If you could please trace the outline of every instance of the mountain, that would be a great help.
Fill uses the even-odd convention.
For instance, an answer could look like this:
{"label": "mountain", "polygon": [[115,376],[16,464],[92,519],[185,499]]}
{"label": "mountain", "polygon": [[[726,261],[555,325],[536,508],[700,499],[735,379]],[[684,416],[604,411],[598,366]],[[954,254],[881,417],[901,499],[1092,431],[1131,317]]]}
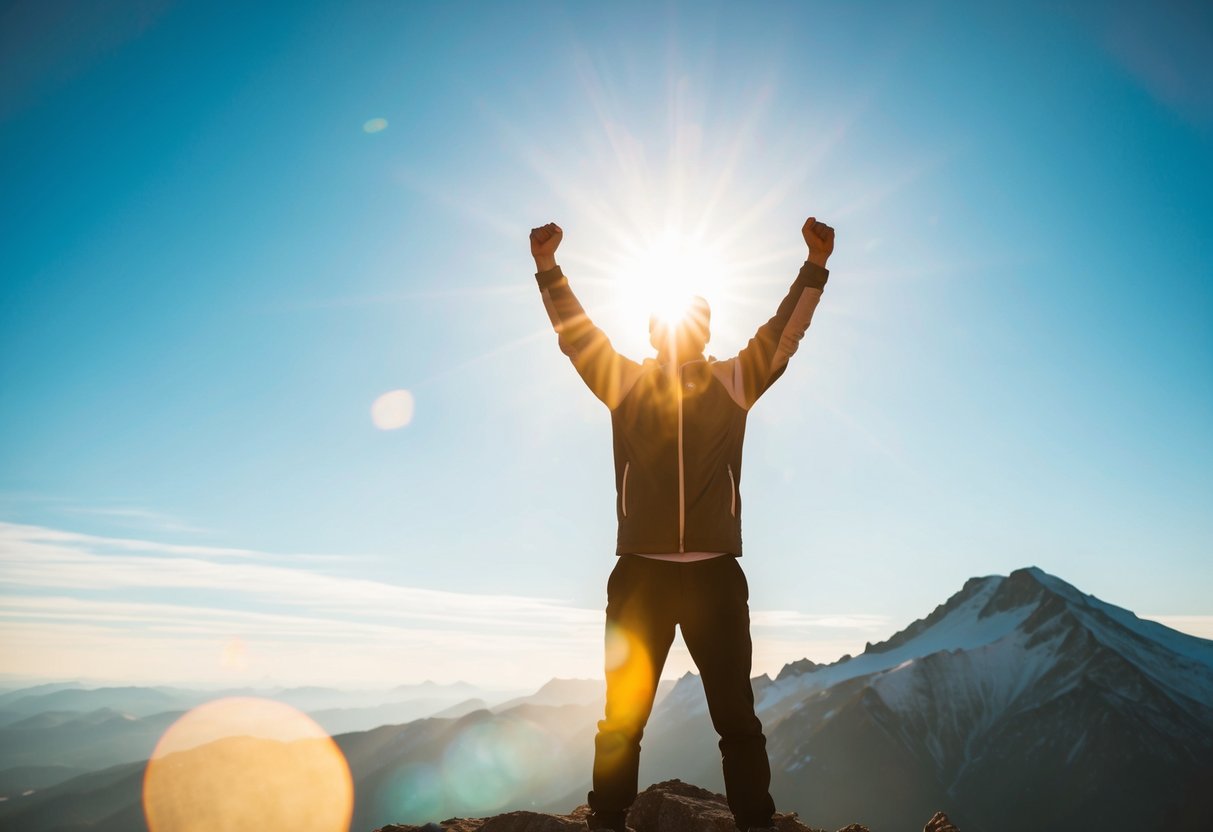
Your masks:
{"label": "mountain", "polygon": [[255,696],[274,699],[309,713],[342,709],[358,709],[425,700],[442,708],[476,696],[495,702],[517,695],[518,691],[487,690],[462,682],[443,684],[428,681],[420,684],[400,685],[390,689],[370,689],[354,690],[312,686],[292,687],[209,689],[134,686],[85,688],[78,683],[55,683],[13,690],[0,696],[0,725],[11,724],[33,715],[51,712],[71,712],[82,713],[108,708],[135,716],[147,716],[168,711],[183,711],[220,697]]}
{"label": "mountain", "polygon": [[[368,707],[321,710],[309,712],[309,716],[330,734],[336,734],[367,730],[384,725],[398,724],[433,715],[455,716],[464,714],[476,709],[486,707],[483,699],[475,698],[471,700],[453,701],[448,698],[423,698]],[[476,704],[468,706],[469,701]]]}
{"label": "mountain", "polygon": [[30,766],[26,767],[13,767],[0,771],[0,796],[18,795],[46,788],[76,777],[87,772],[85,768],[64,766]]}
{"label": "mountain", "polygon": [[[481,814],[520,805],[543,810],[565,808],[565,796],[575,783],[579,786],[589,770],[594,725],[601,714],[602,703],[547,705],[522,702],[499,714],[482,708],[456,718],[427,718],[334,737],[350,768],[357,798],[351,830],[367,830],[407,817],[429,818],[454,814]],[[23,832],[63,832],[68,829],[101,832],[146,832],[140,808],[143,763],[128,763],[89,773],[27,794],[13,793],[0,803],[0,829],[19,829]],[[198,748],[175,753],[182,760]]]}
{"label": "mountain", "polygon": [[[1213,830],[1213,642],[1187,636],[1095,598],[1034,567],[970,580],[935,610],[886,640],[832,663],[792,662],[775,676],[752,679],[773,769],[772,791],[781,810],[798,812],[815,826],[834,828],[856,821],[877,830],[895,830],[944,808],[966,832],[1095,830]],[[588,786],[595,722],[601,717],[601,681],[554,680],[531,696],[450,718],[426,718],[335,737],[354,776],[356,800],[352,830],[362,832],[393,823],[420,823],[450,816],[484,817],[514,810],[560,814],[583,802]],[[122,767],[76,778],[0,804],[0,827],[52,832],[69,827],[114,832],[139,829],[137,771]],[[719,753],[699,678],[687,673],[664,694],[645,732],[641,784],[680,778],[722,792]]]}
{"label": "mountain", "polygon": [[165,687],[148,687],[134,686],[91,688],[42,686],[10,692],[4,699],[2,706],[9,724],[27,717],[46,712],[73,712],[83,713],[107,708],[139,716],[171,710],[183,710],[206,701],[214,696],[214,692],[190,691]]}
{"label": "mountain", "polygon": [[146,832],[147,828],[142,811],[141,794],[145,763],[139,762],[113,766],[97,772],[89,772],[57,785],[0,803],[0,829],[24,832],[62,832],[84,830],[91,832]]}
{"label": "mountain", "polygon": [[[1165,819],[1202,811],[1213,822],[1213,794],[1199,789],[1213,771],[1213,642],[1185,635],[1090,596],[1035,567],[974,579],[927,616],[858,656],[826,665],[788,665],[772,683],[758,682],[757,708],[766,728],[776,802],[794,807],[826,825],[855,821],[885,829],[944,805],[966,831],[993,832],[1029,827],[1043,831],[1081,828],[1137,830],[1163,828]],[[721,781],[716,761],[706,756],[712,736],[699,679],[684,678],[653,719],[649,745],[667,747],[693,739],[685,754],[650,755],[651,768],[641,767],[644,780],[662,779],[677,765],[681,774],[711,787]]]}
{"label": "mountain", "polygon": [[0,708],[7,707],[8,703],[16,699],[31,695],[39,695],[69,689],[78,689],[83,688],[83,684],[76,681],[67,681],[20,686],[22,685],[6,686],[0,694]]}
{"label": "mountain", "polygon": [[18,767],[59,765],[96,770],[119,763],[146,759],[152,752],[160,736],[182,713],[175,711],[139,717],[109,708],[101,708],[83,713],[57,711],[34,715],[0,728],[0,773]]}
{"label": "mountain", "polygon": [[[487,697],[502,698],[515,692],[490,692],[461,682],[445,685],[428,682],[380,690],[342,690],[316,687],[207,690],[160,687],[122,687],[84,688],[73,685],[46,685],[14,691],[6,699],[11,709],[6,711],[7,719],[0,722],[0,782],[11,769],[18,773],[28,767],[65,766],[94,770],[121,763],[146,759],[167,727],[188,709],[220,697],[255,696],[283,702],[306,712],[330,734],[367,730],[381,725],[403,723],[441,712],[461,715],[484,705]],[[471,692],[475,705],[467,704]],[[1,798],[12,791],[0,791]]]}
{"label": "mountain", "polygon": [[430,715],[437,718],[458,718],[477,710],[483,710],[488,708],[488,704],[483,699],[473,698],[458,703],[440,711]]}
{"label": "mountain", "polygon": [[603,679],[577,679],[555,678],[550,680],[533,693],[508,700],[491,708],[496,712],[502,712],[522,704],[553,705],[581,705],[605,701],[605,687]]}

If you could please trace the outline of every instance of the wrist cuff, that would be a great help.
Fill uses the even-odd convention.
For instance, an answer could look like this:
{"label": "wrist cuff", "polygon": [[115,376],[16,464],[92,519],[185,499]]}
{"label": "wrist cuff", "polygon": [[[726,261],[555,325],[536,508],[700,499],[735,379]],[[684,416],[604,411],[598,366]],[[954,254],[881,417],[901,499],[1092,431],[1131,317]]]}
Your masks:
{"label": "wrist cuff", "polygon": [[826,267],[817,265],[806,260],[799,273],[797,279],[804,282],[806,286],[812,288],[823,289],[828,279],[829,271]]}
{"label": "wrist cuff", "polygon": [[540,289],[545,289],[550,287],[561,280],[566,279],[563,274],[560,266],[558,264],[551,269],[537,272],[536,271],[535,276]]}

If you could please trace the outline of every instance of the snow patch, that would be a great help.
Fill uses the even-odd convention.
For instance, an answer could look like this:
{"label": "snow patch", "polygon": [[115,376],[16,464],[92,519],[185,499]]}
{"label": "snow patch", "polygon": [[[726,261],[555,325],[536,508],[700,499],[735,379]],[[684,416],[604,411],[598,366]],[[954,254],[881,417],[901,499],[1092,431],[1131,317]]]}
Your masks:
{"label": "snow patch", "polygon": [[1034,610],[1032,605],[999,612],[982,618],[978,615],[1005,579],[996,578],[987,581],[979,590],[940,620],[905,643],[885,652],[866,652],[847,661],[821,666],[798,676],[776,681],[764,691],[758,704],[760,710],[774,709],[789,699],[800,699],[815,690],[824,689],[843,681],[888,670],[942,651],[970,650],[996,642],[1014,632]]}

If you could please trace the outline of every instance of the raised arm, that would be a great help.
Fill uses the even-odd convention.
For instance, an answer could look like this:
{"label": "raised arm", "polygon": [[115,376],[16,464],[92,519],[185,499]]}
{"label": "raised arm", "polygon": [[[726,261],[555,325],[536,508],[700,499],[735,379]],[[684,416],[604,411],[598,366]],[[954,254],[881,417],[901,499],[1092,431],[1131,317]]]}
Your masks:
{"label": "raised arm", "polygon": [[639,365],[616,352],[603,332],[589,318],[555,260],[555,253],[564,233],[554,222],[531,230],[530,241],[537,271],[535,275],[545,307],[557,335],[560,348],[569,358],[591,391],[612,410],[622,401],[640,373]]}
{"label": "raised arm", "polygon": [[809,256],[774,315],[762,325],[734,360],[729,386],[737,402],[747,409],[782,375],[790,358],[794,354],[810,323],[830,273],[824,266],[834,247],[834,229],[810,216],[802,228],[802,234],[809,249]]}

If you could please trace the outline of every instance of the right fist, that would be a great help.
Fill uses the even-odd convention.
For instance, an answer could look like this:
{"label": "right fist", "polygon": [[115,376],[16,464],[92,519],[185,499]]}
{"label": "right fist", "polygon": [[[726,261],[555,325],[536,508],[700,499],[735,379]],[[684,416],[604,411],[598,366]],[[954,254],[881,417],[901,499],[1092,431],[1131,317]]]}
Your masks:
{"label": "right fist", "polygon": [[562,239],[563,233],[562,229],[554,223],[549,223],[545,225],[531,230],[530,239],[531,253],[536,258],[553,256]]}
{"label": "right fist", "polygon": [[815,217],[808,217],[802,229],[802,235],[809,249],[809,261],[824,266],[828,258],[834,250],[835,234],[835,229],[822,222],[817,221]]}

